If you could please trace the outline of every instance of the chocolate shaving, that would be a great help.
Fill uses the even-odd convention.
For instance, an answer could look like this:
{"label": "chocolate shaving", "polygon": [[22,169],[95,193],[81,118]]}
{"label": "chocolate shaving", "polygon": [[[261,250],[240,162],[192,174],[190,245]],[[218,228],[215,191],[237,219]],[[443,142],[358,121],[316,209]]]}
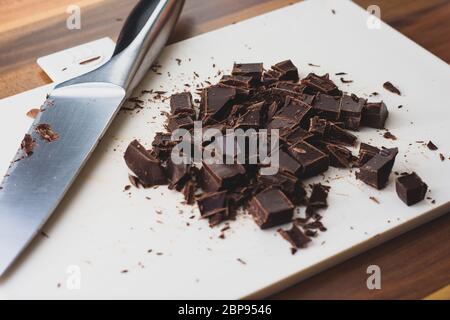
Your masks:
{"label": "chocolate shaving", "polygon": [[400,95],[401,95],[401,94],[400,90],[396,87],[390,82],[385,82],[383,85],[384,88],[389,91],[395,94]]}
{"label": "chocolate shaving", "polygon": [[59,135],[51,128],[49,124],[40,124],[36,126],[35,130],[40,136],[40,137],[48,142],[52,142],[57,140],[59,139]]}

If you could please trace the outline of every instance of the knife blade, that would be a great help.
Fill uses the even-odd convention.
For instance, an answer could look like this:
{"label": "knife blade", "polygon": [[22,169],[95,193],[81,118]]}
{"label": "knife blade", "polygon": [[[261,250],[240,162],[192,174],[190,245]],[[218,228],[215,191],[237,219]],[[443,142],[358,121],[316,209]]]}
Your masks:
{"label": "knife blade", "polygon": [[[39,231],[56,208],[85,164],[111,123],[123,103],[142,79],[167,41],[184,5],[184,0],[141,0],[132,11],[126,21],[119,36],[114,53],[109,62],[97,69],[86,74],[57,85],[48,97],[41,111],[28,132],[36,142],[33,153],[27,157],[22,149],[19,149],[1,185],[0,192],[0,276],[3,276],[24,249]],[[49,142],[42,138],[36,130],[39,124],[47,124],[59,135],[57,140]]]}

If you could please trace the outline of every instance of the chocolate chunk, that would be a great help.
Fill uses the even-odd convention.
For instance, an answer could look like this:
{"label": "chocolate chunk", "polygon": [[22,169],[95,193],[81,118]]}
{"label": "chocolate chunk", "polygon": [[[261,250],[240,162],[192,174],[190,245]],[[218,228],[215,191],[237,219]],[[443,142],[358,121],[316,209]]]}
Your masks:
{"label": "chocolate chunk", "polygon": [[381,129],[384,128],[386,120],[388,116],[388,111],[386,106],[383,101],[378,103],[366,103],[363,109],[361,123],[364,126]]}
{"label": "chocolate chunk", "polygon": [[341,92],[334,83],[334,82],[329,79],[328,73],[323,76],[319,76],[311,72],[305,79],[303,79],[301,83],[306,86],[305,91],[303,92],[310,94],[315,94],[319,92],[325,94],[335,96],[339,96],[343,94]]}
{"label": "chocolate chunk", "polygon": [[293,64],[291,60],[287,60],[276,64],[271,68],[281,73],[282,74],[279,78],[279,80],[288,80],[297,82],[299,79],[298,71],[297,67]]}
{"label": "chocolate chunk", "polygon": [[403,176],[396,178],[396,191],[400,199],[406,204],[410,206],[419,202],[424,199],[426,193],[428,188],[427,184],[423,182],[419,176],[414,172]]}
{"label": "chocolate chunk", "polygon": [[246,76],[250,77],[255,81],[259,82],[261,79],[263,71],[263,64],[261,63],[253,63],[237,64],[235,63],[232,71],[232,75],[237,76]]}
{"label": "chocolate chunk", "polygon": [[298,127],[294,129],[286,132],[288,133],[283,137],[285,141],[292,145],[302,141],[307,141],[312,138],[315,135],[305,130],[300,127]]}
{"label": "chocolate chunk", "polygon": [[186,114],[177,114],[179,115],[170,116],[168,120],[167,129],[171,132],[172,132],[178,129],[186,129],[188,130],[194,127],[194,122],[190,115]]}
{"label": "chocolate chunk", "polygon": [[208,193],[204,195],[197,199],[197,201],[202,218],[207,218],[214,215],[218,214],[222,214],[226,212],[227,206],[226,202],[227,198],[226,196],[227,192],[225,191],[220,192]]}
{"label": "chocolate chunk", "polygon": [[137,140],[133,140],[130,144],[127,149],[124,156],[126,163],[131,171],[137,176],[144,187],[150,187],[156,185],[162,185],[167,183],[163,168],[161,165],[160,161],[153,157],[151,153],[144,148]]}
{"label": "chocolate chunk", "polygon": [[236,122],[235,128],[239,127],[242,128],[246,129],[253,128],[259,128],[262,121],[261,113],[262,113],[261,109],[263,108],[264,104],[264,102],[260,102],[252,105],[248,107],[248,111],[243,115],[238,118]]}
{"label": "chocolate chunk", "polygon": [[294,224],[290,230],[286,230],[280,229],[278,231],[281,236],[286,240],[295,248],[304,248],[310,241],[311,243],[311,239],[302,232],[300,228],[299,228]]}
{"label": "chocolate chunk", "polygon": [[316,116],[310,119],[310,123],[308,131],[316,137],[324,138],[323,137],[327,129],[328,124],[327,120],[319,118],[320,117]]}
{"label": "chocolate chunk", "polygon": [[368,162],[371,159],[377,154],[380,152],[380,149],[378,148],[365,143],[361,143],[359,151],[358,160],[357,162],[358,166],[361,166]]}
{"label": "chocolate chunk", "polygon": [[289,198],[292,203],[297,205],[303,203],[305,198],[306,192],[303,186],[298,178],[294,175],[287,171],[280,170],[274,175],[263,175],[258,177],[258,181],[259,187],[263,190],[272,187],[276,187],[280,189]]}
{"label": "chocolate chunk", "polygon": [[354,95],[343,95],[341,100],[340,115],[340,120],[344,122],[345,128],[351,130],[358,130],[361,122],[362,113],[366,100],[361,98],[359,98]]}
{"label": "chocolate chunk", "polygon": [[227,111],[229,111],[233,103],[233,100],[236,96],[236,89],[232,87],[224,86],[211,86],[211,87],[204,89],[201,95],[200,111],[200,115],[203,120],[208,120],[209,117],[215,120],[219,120],[227,115]]}
{"label": "chocolate chunk", "polygon": [[167,133],[157,132],[152,143],[152,150],[156,157],[162,160],[166,160],[170,155],[174,146],[179,142],[175,141],[172,141],[170,133]]}
{"label": "chocolate chunk", "polygon": [[326,154],[309,144],[305,142],[300,142],[296,144],[291,146],[290,146],[288,150],[289,154],[301,164],[302,168],[301,177],[306,178],[314,176],[327,170],[329,165],[329,158]]}
{"label": "chocolate chunk", "polygon": [[327,199],[330,188],[331,187],[323,185],[319,183],[317,184],[313,184],[311,194],[307,202],[307,204],[306,213],[307,217],[311,217],[316,211],[318,209],[325,208],[328,206]]}
{"label": "chocolate chunk", "polygon": [[287,96],[285,104],[276,115],[278,117],[282,117],[286,118],[293,119],[297,122],[299,122],[310,112],[311,108],[311,106],[300,100],[288,97]]}
{"label": "chocolate chunk", "polygon": [[397,148],[387,149],[384,148],[370,160],[361,167],[359,172],[356,173],[356,178],[360,180],[369,185],[375,188],[380,189],[384,188],[388,182],[389,176],[392,170],[398,150]]}
{"label": "chocolate chunk", "polygon": [[173,162],[171,157],[168,158],[166,169],[166,176],[170,182],[169,189],[175,189],[179,191],[183,189],[184,185],[190,176],[191,165],[187,164],[176,164]]}
{"label": "chocolate chunk", "polygon": [[220,81],[220,83],[233,87],[248,89],[252,86],[251,85],[252,77],[238,75],[232,76],[228,75],[224,75]]}
{"label": "chocolate chunk", "polygon": [[51,128],[49,124],[40,124],[36,126],[35,130],[40,136],[40,137],[48,142],[52,142],[57,140],[59,139],[59,135]]}
{"label": "chocolate chunk", "polygon": [[255,222],[259,225],[262,230],[292,221],[294,206],[284,193],[277,189],[266,189],[251,199],[248,210],[254,218]]}
{"label": "chocolate chunk", "polygon": [[327,143],[325,147],[325,151],[328,155],[330,159],[330,166],[336,167],[339,168],[349,168],[351,167],[351,163],[353,159],[353,156],[350,150],[342,146]]}
{"label": "chocolate chunk", "polygon": [[383,85],[384,88],[389,91],[395,94],[400,95],[401,95],[401,94],[400,90],[396,87],[390,82],[385,82]]}
{"label": "chocolate chunk", "polygon": [[175,94],[171,96],[170,101],[171,113],[175,115],[181,113],[185,114],[194,115],[195,113],[194,107],[192,101],[192,97],[191,93],[187,92],[185,92],[181,93]]}
{"label": "chocolate chunk", "polygon": [[246,172],[244,167],[239,164],[208,164],[203,161],[203,165],[201,171],[200,170],[201,179],[200,183],[205,191],[214,191],[226,189],[232,189],[236,186],[243,183],[245,181],[244,176]]}
{"label": "chocolate chunk", "polygon": [[288,172],[293,175],[296,176],[301,174],[302,170],[302,165],[288,154],[280,149],[279,153],[279,170],[282,171]]}
{"label": "chocolate chunk", "polygon": [[314,100],[312,105],[314,113],[320,117],[326,119],[335,121],[339,120],[340,116],[341,101],[339,97],[334,97],[329,95],[323,94],[318,94]]}
{"label": "chocolate chunk", "polygon": [[325,137],[325,139],[332,142],[336,144],[340,144],[350,146],[356,145],[355,144],[357,140],[357,137],[351,133],[343,129],[337,124],[329,122],[328,124],[327,131]]}
{"label": "chocolate chunk", "polygon": [[34,148],[36,144],[35,140],[34,140],[30,134],[25,134],[25,135],[21,143],[21,148],[25,154],[27,156],[31,156],[33,153]]}
{"label": "chocolate chunk", "polygon": [[431,141],[430,140],[427,144],[427,147],[430,149],[428,150],[434,151],[438,150],[438,147]]}

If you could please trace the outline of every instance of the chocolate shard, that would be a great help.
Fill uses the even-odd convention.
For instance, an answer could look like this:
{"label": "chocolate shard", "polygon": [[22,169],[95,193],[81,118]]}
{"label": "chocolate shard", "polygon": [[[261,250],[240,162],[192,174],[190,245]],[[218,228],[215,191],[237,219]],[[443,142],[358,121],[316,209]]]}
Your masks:
{"label": "chocolate shard", "polygon": [[427,144],[428,149],[432,151],[434,151],[438,150],[438,147],[430,140]]}
{"label": "chocolate shard", "polygon": [[296,144],[289,147],[288,150],[289,154],[295,159],[302,165],[302,170],[301,177],[306,178],[314,176],[319,174],[327,170],[329,166],[329,157],[324,153],[318,149],[309,144],[305,142],[300,142]]}
{"label": "chocolate shard", "polygon": [[25,134],[25,135],[21,143],[21,148],[25,154],[27,156],[31,156],[35,147],[36,143],[35,141],[30,134]]}
{"label": "chocolate shard", "polygon": [[368,162],[371,159],[377,154],[380,152],[380,149],[374,146],[365,143],[361,143],[360,146],[358,158],[357,162],[357,166],[361,166]]}
{"label": "chocolate shard", "polygon": [[200,183],[202,187],[205,191],[215,191],[227,189],[227,190],[232,189],[237,186],[245,182],[245,169],[242,165],[238,164],[208,164],[204,162],[200,171],[201,178]]}
{"label": "chocolate shard", "polygon": [[196,192],[195,184],[192,180],[188,180],[181,191],[183,193],[185,200],[188,205],[191,205],[195,203],[195,190]]}
{"label": "chocolate shard", "polygon": [[332,142],[336,144],[340,144],[350,146],[354,146],[357,140],[357,137],[351,133],[341,128],[338,124],[330,122],[328,122],[327,133],[326,131],[325,138],[326,140]]}
{"label": "chocolate shard", "polygon": [[319,117],[334,121],[338,121],[340,117],[341,99],[340,97],[335,97],[330,95],[322,94],[318,94],[315,98],[312,105],[313,111]]}
{"label": "chocolate shard", "polygon": [[180,113],[192,115],[195,115],[195,111],[194,106],[192,101],[192,97],[191,93],[187,92],[182,92],[184,93],[178,93],[171,96],[170,101],[171,113],[175,115]]}
{"label": "chocolate shard", "polygon": [[262,77],[263,71],[263,64],[261,63],[235,63],[233,67],[232,74],[232,75],[237,76],[245,76],[250,77],[254,80],[252,81],[260,82]]}
{"label": "chocolate shard", "polygon": [[362,114],[361,123],[363,126],[381,129],[385,127],[385,123],[388,116],[388,111],[386,106],[383,102],[375,103],[371,102],[366,104],[363,109]]}
{"label": "chocolate shard", "polygon": [[395,94],[400,95],[401,95],[401,93],[399,89],[390,82],[388,81],[383,84],[383,87],[387,90]]}
{"label": "chocolate shard", "polygon": [[197,199],[197,201],[202,218],[207,218],[217,214],[226,212],[227,206],[226,199],[227,191],[223,191],[221,192],[216,192],[204,194],[204,195]]}
{"label": "chocolate shard", "polygon": [[314,136],[314,134],[310,133],[311,132],[305,130],[300,127],[296,127],[295,129],[288,131],[286,135],[281,137],[289,144],[292,145],[298,143],[302,141],[306,141],[306,142]]}
{"label": "chocolate shard", "polygon": [[279,234],[295,248],[305,248],[310,241],[311,243],[311,239],[302,232],[301,229],[294,224],[291,229],[287,230],[280,229],[278,230]]}
{"label": "chocolate shard", "polygon": [[342,92],[338,88],[334,82],[329,79],[328,73],[323,76],[319,76],[311,72],[306,78],[300,82],[306,87],[304,92],[308,94],[312,94],[313,95],[320,92],[328,95],[337,96],[341,96]]}
{"label": "chocolate shard", "polygon": [[406,205],[410,206],[422,201],[425,197],[428,188],[427,184],[423,182],[421,178],[414,172],[413,173],[401,176],[396,179],[396,192],[399,197]]}
{"label": "chocolate shard", "polygon": [[280,62],[271,67],[273,68],[272,69],[277,71],[281,73],[282,74],[279,78],[279,80],[288,80],[297,82],[299,79],[298,71],[297,67],[293,64],[291,60],[286,60],[281,62]]}
{"label": "chocolate shard", "polygon": [[397,148],[388,149],[384,148],[370,160],[362,166],[356,174],[356,178],[371,186],[378,189],[381,189],[385,187],[387,183],[395,161],[396,155],[399,153]]}
{"label": "chocolate shard", "polygon": [[351,130],[359,130],[361,122],[363,108],[366,103],[366,99],[359,98],[355,95],[348,95],[346,94],[342,96],[340,109],[341,113],[340,115],[340,119],[344,124],[345,128]]}
{"label": "chocolate shard", "polygon": [[167,180],[162,166],[160,161],[153,157],[153,155],[148,151],[136,140],[133,140],[130,144],[127,149],[124,156],[126,163],[130,170],[137,176],[144,187],[150,187],[156,185],[162,185],[167,184]]}
{"label": "chocolate shard", "polygon": [[259,193],[251,199],[248,210],[253,217],[255,221],[260,227],[261,229],[265,229],[280,225],[291,221],[293,216],[294,206],[284,193],[278,189],[273,188],[267,189]]}
{"label": "chocolate shard", "polygon": [[298,205],[304,202],[306,194],[306,192],[300,180],[294,175],[287,171],[280,170],[274,175],[264,175],[258,176],[258,182],[260,190],[264,190],[271,187],[276,187],[280,189],[289,199],[293,204]]}

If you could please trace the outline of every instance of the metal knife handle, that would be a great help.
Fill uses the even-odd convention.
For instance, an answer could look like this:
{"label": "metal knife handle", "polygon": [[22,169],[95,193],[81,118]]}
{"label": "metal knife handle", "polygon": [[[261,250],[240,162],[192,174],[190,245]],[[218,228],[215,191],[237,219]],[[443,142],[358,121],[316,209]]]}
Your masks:
{"label": "metal knife handle", "polygon": [[55,88],[58,88],[80,83],[91,82],[106,82],[115,84],[120,86],[126,90],[128,96],[136,86],[137,86],[153,63],[160,51],[166,43],[172,30],[176,23],[182,10],[184,4],[184,0],[140,0],[128,17],[120,33],[113,56],[107,63],[97,69],[86,74],[60,84]]}

